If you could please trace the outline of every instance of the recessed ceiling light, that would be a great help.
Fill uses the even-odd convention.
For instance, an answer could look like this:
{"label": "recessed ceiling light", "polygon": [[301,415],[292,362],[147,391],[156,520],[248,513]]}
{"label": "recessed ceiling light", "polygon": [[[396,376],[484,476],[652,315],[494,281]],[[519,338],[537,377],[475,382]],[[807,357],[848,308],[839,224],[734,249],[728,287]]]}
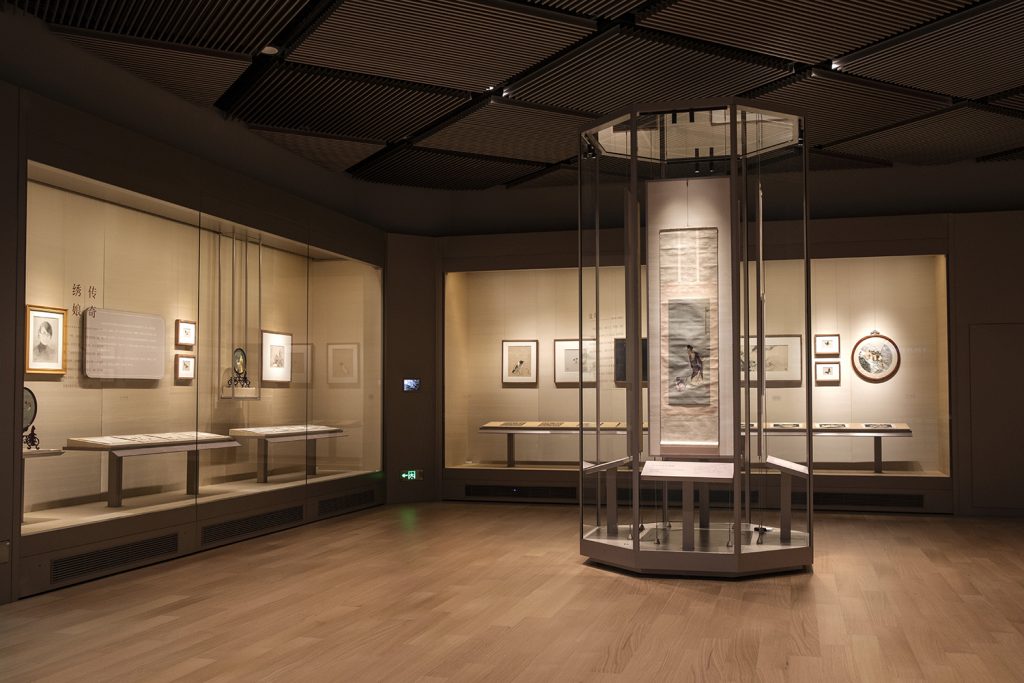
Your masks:
{"label": "recessed ceiling light", "polygon": [[488,91],[492,91],[494,90],[494,86],[487,86],[486,89]]}
{"label": "recessed ceiling light", "polygon": [[279,48],[275,46],[271,45],[267,45],[261,49],[260,53],[264,55],[273,56],[279,54]]}

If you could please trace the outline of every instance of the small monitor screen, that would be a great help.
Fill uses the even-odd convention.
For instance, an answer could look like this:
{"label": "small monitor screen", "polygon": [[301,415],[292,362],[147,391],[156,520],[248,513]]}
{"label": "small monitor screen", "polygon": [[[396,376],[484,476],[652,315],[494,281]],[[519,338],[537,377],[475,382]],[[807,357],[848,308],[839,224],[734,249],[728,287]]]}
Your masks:
{"label": "small monitor screen", "polygon": [[403,380],[403,391],[407,392],[418,391],[420,387],[421,380],[417,378],[408,378]]}

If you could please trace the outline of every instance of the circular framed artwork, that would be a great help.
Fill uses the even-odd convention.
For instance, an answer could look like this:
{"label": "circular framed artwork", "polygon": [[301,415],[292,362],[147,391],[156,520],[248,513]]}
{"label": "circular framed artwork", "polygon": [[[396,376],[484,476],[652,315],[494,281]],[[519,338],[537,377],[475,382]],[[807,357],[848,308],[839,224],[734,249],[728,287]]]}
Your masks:
{"label": "circular framed artwork", "polygon": [[246,371],[247,357],[244,349],[239,347],[233,351],[232,360],[232,366],[235,374],[239,376],[245,375]]}
{"label": "circular framed artwork", "polygon": [[24,387],[23,400],[23,431],[27,430],[32,424],[37,416],[38,404],[35,394],[28,387]]}
{"label": "circular framed artwork", "polygon": [[898,347],[892,339],[883,335],[875,333],[862,338],[854,345],[851,358],[853,369],[861,379],[874,383],[884,382],[892,378],[899,369],[901,359]]}

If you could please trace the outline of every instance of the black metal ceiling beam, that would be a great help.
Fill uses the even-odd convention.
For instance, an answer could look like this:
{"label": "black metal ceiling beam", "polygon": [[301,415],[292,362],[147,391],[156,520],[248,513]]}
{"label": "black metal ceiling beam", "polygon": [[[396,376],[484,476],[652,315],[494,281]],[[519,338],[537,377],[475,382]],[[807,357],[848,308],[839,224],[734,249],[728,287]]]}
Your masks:
{"label": "black metal ceiling beam", "polygon": [[259,81],[277,64],[285,61],[287,57],[307,36],[324,22],[344,0],[310,0],[306,7],[294,17],[270,44],[279,50],[275,55],[260,54],[254,57],[252,63],[214,104],[216,108],[229,115]]}
{"label": "black metal ceiling beam", "polygon": [[568,169],[575,169],[574,158],[548,164],[543,168],[515,179],[505,184],[505,188],[511,188],[525,183],[559,170]]}

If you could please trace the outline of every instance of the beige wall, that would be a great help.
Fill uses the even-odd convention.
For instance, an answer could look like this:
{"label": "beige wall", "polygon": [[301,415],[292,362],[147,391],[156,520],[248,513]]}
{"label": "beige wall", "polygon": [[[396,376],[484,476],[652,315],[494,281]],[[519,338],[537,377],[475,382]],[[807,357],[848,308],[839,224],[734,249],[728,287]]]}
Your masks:
{"label": "beige wall", "polygon": [[[914,431],[913,439],[887,438],[884,445],[885,459],[911,461],[918,470],[948,472],[949,449],[945,258],[937,255],[816,260],[812,265],[812,334],[841,334],[841,385],[814,387],[814,420],[852,422],[877,421],[908,422]],[[553,339],[577,337],[577,270],[555,269],[447,273],[445,287],[445,464],[504,462],[506,440],[500,435],[479,433],[479,426],[491,420],[578,420],[578,391],[553,385]],[[613,338],[624,336],[624,288],[622,267],[601,268],[599,357],[600,361],[601,420],[624,420],[625,391],[613,384]],[[770,261],[767,266],[766,334],[801,334],[803,327],[803,266],[801,261]],[[855,342],[875,328],[896,340],[902,355],[901,369],[892,380],[878,385],[862,381],[853,372],[849,354]],[[538,339],[539,382],[537,388],[503,388],[500,379],[501,339]],[[578,444],[573,436],[516,436],[517,461],[572,461],[578,456]],[[818,438],[815,445],[815,462],[863,462],[872,460],[872,439]],[[804,389],[798,388],[768,389],[767,416],[770,421],[804,421]],[[592,338],[597,333],[593,270],[584,274],[584,335]],[[775,436],[769,440],[770,453],[798,458],[804,448],[800,438]],[[602,458],[624,447],[624,439],[609,436],[602,444]],[[594,389],[585,390],[585,419],[596,419]],[[587,454],[593,454],[593,442],[587,441]]]}
{"label": "beige wall", "polygon": [[[380,466],[381,295],[379,270],[353,260],[317,260],[267,246],[251,250],[248,283],[250,304],[248,326],[242,314],[246,281],[239,275],[235,287],[236,317],[232,325],[230,310],[230,240],[194,226],[31,181],[28,185],[26,303],[67,308],[67,374],[62,376],[27,375],[25,384],[35,392],[39,403],[38,429],[42,448],[61,448],[69,437],[198,430],[226,434],[232,427],[299,423],[312,422],[342,425],[350,436],[320,445],[321,468],[336,470],[377,470]],[[161,315],[166,324],[165,377],[156,381],[105,381],[85,379],[81,371],[81,318],[71,314],[74,304]],[[233,345],[245,339],[251,379],[259,383],[261,329],[293,334],[293,344],[312,344],[311,375],[307,381],[261,386],[258,400],[228,399],[221,394]],[[25,508],[32,509],[98,497],[107,488],[105,456],[71,451],[60,457],[31,459],[25,464]],[[184,453],[132,458],[125,467],[125,488],[184,489]],[[326,344],[351,341],[361,344],[361,380],[358,386],[341,388],[326,383]],[[252,475],[256,469],[254,445],[202,454],[203,481]],[[198,321],[198,344],[192,350],[174,347],[174,323],[177,318]],[[197,377],[192,383],[174,383],[174,354],[196,354]],[[304,453],[301,443],[276,445],[272,465],[301,467]],[[82,296],[74,296],[74,284],[82,285]],[[97,298],[87,296],[91,285],[97,287]]]}

